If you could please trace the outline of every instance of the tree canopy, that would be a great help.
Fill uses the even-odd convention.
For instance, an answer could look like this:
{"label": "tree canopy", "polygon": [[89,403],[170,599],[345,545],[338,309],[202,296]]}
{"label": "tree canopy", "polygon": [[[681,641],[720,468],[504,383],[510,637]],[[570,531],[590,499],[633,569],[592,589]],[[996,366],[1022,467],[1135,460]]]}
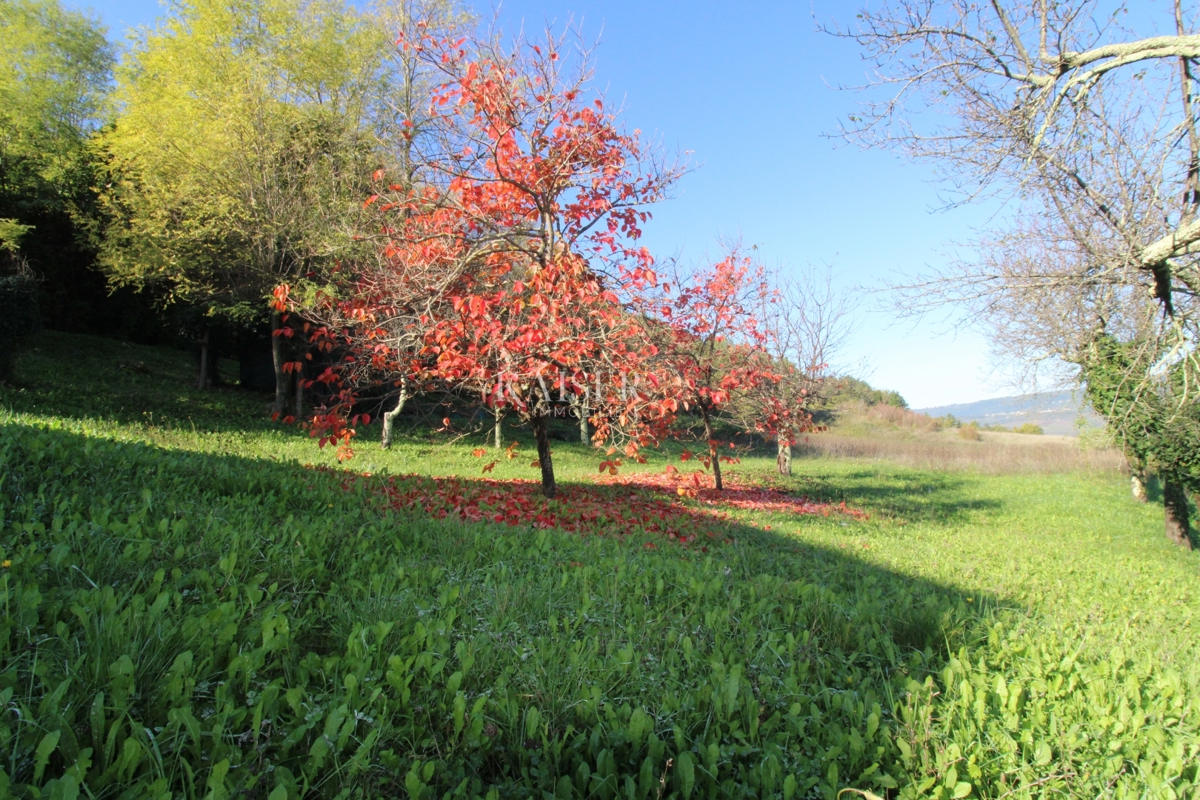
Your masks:
{"label": "tree canopy", "polygon": [[87,271],[96,241],[95,164],[88,147],[90,136],[104,123],[115,53],[99,22],[87,14],[66,9],[56,0],[0,0],[0,249],[19,249],[39,276],[43,309],[63,327],[74,328],[80,318],[97,316],[98,309],[88,307],[87,299],[103,298],[103,283]]}
{"label": "tree canopy", "polygon": [[[101,140],[112,179],[107,201],[111,218],[102,261],[114,285],[162,285],[168,299],[200,307],[205,314],[249,318],[264,315],[274,285],[324,268],[354,250],[357,230],[356,212],[367,192],[370,173],[384,161],[382,128],[390,123],[390,94],[400,90],[387,63],[392,49],[388,31],[377,19],[340,3],[291,0],[186,0],[172,4],[164,21],[142,34],[117,72],[117,121]],[[282,359],[277,351],[277,406],[282,404]]]}

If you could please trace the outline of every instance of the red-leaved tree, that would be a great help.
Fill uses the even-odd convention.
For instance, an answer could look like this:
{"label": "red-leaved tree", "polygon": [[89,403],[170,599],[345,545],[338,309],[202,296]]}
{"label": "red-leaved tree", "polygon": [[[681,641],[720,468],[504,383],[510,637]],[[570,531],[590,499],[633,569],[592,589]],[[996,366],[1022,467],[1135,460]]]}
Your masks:
{"label": "red-leaved tree", "polygon": [[700,459],[713,471],[715,488],[723,489],[721,463],[733,457],[721,455],[716,427],[720,421],[738,423],[745,417],[736,413],[747,406],[750,393],[779,380],[762,348],[767,338],[755,313],[772,291],[761,266],[734,246],[724,258],[676,283],[674,295],[668,282],[652,288],[644,296],[642,307],[659,354],[655,363],[667,402],[676,412],[677,433],[686,436],[690,427],[678,423],[697,416],[706,450]]}
{"label": "red-leaved tree", "polygon": [[411,183],[382,185],[366,202],[380,209],[384,241],[379,259],[349,268],[350,277],[315,303],[342,323],[319,325],[309,338],[343,357],[319,379],[336,386],[335,400],[312,419],[315,435],[347,445],[354,433],[353,405],[364,382],[430,378],[479,393],[489,405],[512,409],[534,431],[545,496],[556,494],[547,420],[559,405],[588,387],[598,443],[610,438],[631,415],[659,413],[650,396],[622,390],[613,377],[639,372],[656,351],[627,302],[656,281],[651,255],[635,244],[648,214],[643,207],[662,198],[682,170],[644,149],[637,135],[623,132],[601,98],[587,92],[587,57],[570,73],[560,56],[563,40],[550,37],[542,46],[521,42],[508,51],[492,41],[447,40],[419,34],[399,42],[442,76],[416,152],[423,160]]}

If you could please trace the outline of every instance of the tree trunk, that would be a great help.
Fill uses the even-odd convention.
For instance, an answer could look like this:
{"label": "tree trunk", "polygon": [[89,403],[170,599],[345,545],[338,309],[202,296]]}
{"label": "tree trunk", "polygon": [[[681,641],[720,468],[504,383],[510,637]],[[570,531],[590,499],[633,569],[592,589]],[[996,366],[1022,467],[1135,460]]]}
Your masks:
{"label": "tree trunk", "polygon": [[298,421],[305,419],[304,379],[303,366],[294,372],[295,388],[295,415]]}
{"label": "tree trunk", "polygon": [[535,436],[539,464],[541,471],[543,496],[552,500],[556,495],[556,487],[546,417],[535,409],[530,420]]}
{"label": "tree trunk", "polygon": [[503,432],[502,428],[503,412],[500,406],[493,407],[494,421],[493,440],[495,449],[502,449],[503,445]]}
{"label": "tree trunk", "polygon": [[408,383],[406,378],[401,378],[401,390],[397,400],[396,406],[390,411],[384,412],[383,417],[381,440],[381,448],[385,450],[389,449],[392,443],[392,431],[394,420],[402,411],[408,398]]}
{"label": "tree trunk", "polygon": [[206,327],[201,338],[200,345],[200,356],[199,371],[196,388],[201,391],[209,390],[211,383],[209,368],[209,361],[210,329]]}
{"label": "tree trunk", "polygon": [[289,392],[289,385],[288,376],[284,369],[285,358],[283,336],[277,335],[282,326],[281,315],[278,311],[273,311],[271,317],[271,324],[272,332],[271,343],[275,382],[275,397],[272,409],[273,414],[282,414],[287,405],[287,396]]}
{"label": "tree trunk", "polygon": [[1188,549],[1192,548],[1187,491],[1175,476],[1168,473],[1161,475],[1163,486],[1163,494],[1165,517],[1165,531],[1167,536],[1171,541]]}
{"label": "tree trunk", "polygon": [[589,425],[589,391],[585,388],[583,394],[579,396],[580,430],[580,441],[584,444],[589,444],[591,440]]}
{"label": "tree trunk", "polygon": [[713,432],[710,414],[707,408],[702,410],[706,438],[708,443],[710,461],[714,477],[714,486],[717,491],[723,491],[723,484],[717,443],[714,437]]}
{"label": "tree trunk", "polygon": [[1143,503],[1148,502],[1148,492],[1149,474],[1145,460],[1139,457],[1129,457],[1131,494],[1135,501]]}
{"label": "tree trunk", "polygon": [[1133,499],[1138,502],[1143,503],[1148,502],[1148,497],[1145,472],[1138,470],[1134,470],[1131,475],[1131,491]]}
{"label": "tree trunk", "polygon": [[782,438],[777,440],[777,470],[780,475],[787,476],[791,475],[792,450],[790,444]]}

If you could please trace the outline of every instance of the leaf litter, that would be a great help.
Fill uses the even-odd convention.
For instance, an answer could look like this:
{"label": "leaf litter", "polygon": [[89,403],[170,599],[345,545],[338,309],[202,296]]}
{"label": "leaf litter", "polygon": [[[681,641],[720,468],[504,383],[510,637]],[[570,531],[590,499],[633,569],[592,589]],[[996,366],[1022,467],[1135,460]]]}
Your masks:
{"label": "leaf litter", "polygon": [[663,473],[604,474],[596,478],[596,485],[568,484],[559,486],[558,497],[550,501],[542,495],[540,481],[521,479],[470,479],[454,476],[433,477],[413,474],[397,476],[350,475],[343,481],[346,489],[362,484],[392,509],[408,512],[417,511],[438,519],[456,518],[466,522],[488,522],[516,527],[529,526],[536,530],[554,529],[586,535],[627,535],[639,532],[664,536],[671,541],[687,545],[700,541],[729,541],[729,523],[755,526],[752,522],[735,519],[729,510],[768,512],[796,517],[835,516],[866,520],[866,512],[843,503],[824,503],[793,495],[776,486],[749,483],[739,475],[727,476],[724,491],[714,489],[711,475],[701,471],[683,473],[670,466]]}

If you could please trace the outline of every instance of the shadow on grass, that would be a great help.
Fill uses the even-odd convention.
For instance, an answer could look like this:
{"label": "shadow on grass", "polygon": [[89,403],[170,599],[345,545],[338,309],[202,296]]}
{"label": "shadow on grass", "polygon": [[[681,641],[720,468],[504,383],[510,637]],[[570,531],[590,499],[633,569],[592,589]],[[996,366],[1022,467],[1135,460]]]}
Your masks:
{"label": "shadow on grass", "polygon": [[48,331],[38,336],[37,344],[19,354],[14,386],[0,387],[0,405],[14,412],[133,425],[150,425],[222,432],[279,429],[269,418],[271,396],[226,385],[203,391],[195,390],[195,375],[187,354],[170,348],[141,346],[97,337]]}
{"label": "shadow on grass", "polygon": [[[941,669],[951,651],[982,633],[993,601],[970,604],[957,590],[732,520],[719,522],[726,534],[679,545],[659,529],[586,534],[432,517],[418,504],[389,509],[351,473],[241,456],[183,452],[10,423],[0,428],[0,463],[7,516],[0,541],[13,566],[6,574],[21,601],[0,666],[0,687],[18,687],[25,707],[59,715],[36,723],[70,731],[80,748],[123,738],[96,728],[95,696],[102,691],[141,729],[162,731],[155,742],[167,772],[134,766],[119,773],[123,787],[157,774],[173,788],[210,778],[213,764],[229,759],[228,790],[267,767],[304,777],[309,785],[398,793],[412,764],[439,763],[420,779],[447,791],[463,780],[560,792],[562,776],[594,793],[593,780],[636,781],[665,772],[667,759],[696,758],[697,784],[727,794],[727,780],[745,780],[748,794],[772,794],[778,774],[796,774],[802,785],[898,770],[897,753],[850,748],[854,733],[888,722],[908,679]],[[310,755],[337,740],[338,725],[321,718],[344,705],[363,728],[346,754],[373,766],[357,777]],[[242,734],[245,713],[286,677],[291,707],[279,700],[269,720],[275,735]],[[614,488],[570,483],[576,506],[592,496],[599,505],[630,504]],[[479,730],[451,726],[456,691],[478,708]],[[456,477],[456,491],[505,492],[515,486]],[[15,757],[15,783],[32,781],[33,757]],[[393,703],[383,711],[358,685],[377,685]],[[56,778],[72,764],[59,752],[45,774]],[[180,696],[181,675],[210,689]],[[13,744],[17,755],[40,747],[40,735]],[[767,751],[778,754],[774,774],[761,769]],[[850,487],[864,492],[868,473],[855,474]],[[89,623],[103,609],[105,626]]]}
{"label": "shadow on grass", "polygon": [[[943,768],[902,758],[897,741],[954,746],[982,745],[988,764],[1003,750],[972,733],[929,733],[954,713],[949,683],[924,689],[911,683],[953,666],[959,646],[990,659],[997,651],[981,641],[996,621],[1026,625],[1021,607],[873,564],[852,542],[870,526],[835,528],[828,548],[729,519],[718,523],[725,535],[682,545],[636,524],[619,536],[572,533],[430,515],[423,507],[386,508],[365,486],[345,488],[346,474],[249,456],[239,435],[201,438],[200,444],[223,452],[195,453],[4,421],[0,414],[0,553],[6,614],[0,620],[0,694],[8,710],[6,778],[18,785],[59,778],[89,750],[88,796],[266,796],[281,788],[288,797],[486,795],[493,784],[502,796],[708,796],[779,796],[781,775],[796,776],[795,797],[833,796],[842,785],[884,792],[883,774],[917,783]],[[240,433],[281,429],[265,419],[266,396],[231,390],[194,393],[185,355],[54,334],[22,361],[22,387],[0,390],[0,405],[35,415]],[[876,517],[949,524],[1003,506],[973,474],[948,475],[879,463],[798,458],[793,494],[863,508]],[[627,507],[628,489],[562,481],[565,490]],[[1012,792],[1011,773],[1000,765],[975,788],[981,797]],[[515,484],[456,478],[465,489],[503,493]],[[70,795],[66,784],[42,789],[40,796]],[[1021,673],[993,662],[991,678]],[[455,464],[422,457],[422,466],[451,469]],[[1039,787],[1048,767],[1024,781]]]}
{"label": "shadow on grass", "polygon": [[[39,337],[37,346],[22,354],[18,366],[18,387],[0,387],[0,405],[19,413],[138,426],[223,433],[267,432],[284,437],[308,438],[304,431],[272,422],[268,415],[271,396],[226,386],[203,392],[193,389],[192,365],[186,354],[166,348],[137,346],[106,339],[47,331]],[[891,472],[866,470],[823,477],[799,477],[791,485],[792,491],[820,502],[842,503],[869,508],[872,514],[909,521],[951,521],[977,511],[997,508],[996,500],[962,497],[963,480],[951,476],[897,469]],[[405,417],[400,426],[405,438],[425,445],[421,454],[435,453],[446,447],[444,435],[431,431],[444,413],[436,404]],[[577,433],[574,423],[556,420],[553,426],[563,446],[593,456],[592,448],[572,442]],[[486,444],[491,421],[462,419],[463,426],[480,428],[468,440]],[[355,444],[360,447],[378,446],[379,425],[364,426]],[[527,430],[506,423],[506,441],[516,434],[528,439]],[[682,445],[663,448],[668,457],[682,449]]]}
{"label": "shadow on grass", "polygon": [[[975,495],[980,489],[980,482],[964,477],[889,466],[882,469],[842,471],[827,475],[797,475],[793,479],[801,491],[823,502],[841,502],[869,509],[872,515],[907,522],[938,522],[949,523],[963,520],[980,512],[997,511],[1003,508],[1003,502],[996,498],[983,498]],[[798,458],[797,465],[820,464],[821,460],[810,462]]]}

